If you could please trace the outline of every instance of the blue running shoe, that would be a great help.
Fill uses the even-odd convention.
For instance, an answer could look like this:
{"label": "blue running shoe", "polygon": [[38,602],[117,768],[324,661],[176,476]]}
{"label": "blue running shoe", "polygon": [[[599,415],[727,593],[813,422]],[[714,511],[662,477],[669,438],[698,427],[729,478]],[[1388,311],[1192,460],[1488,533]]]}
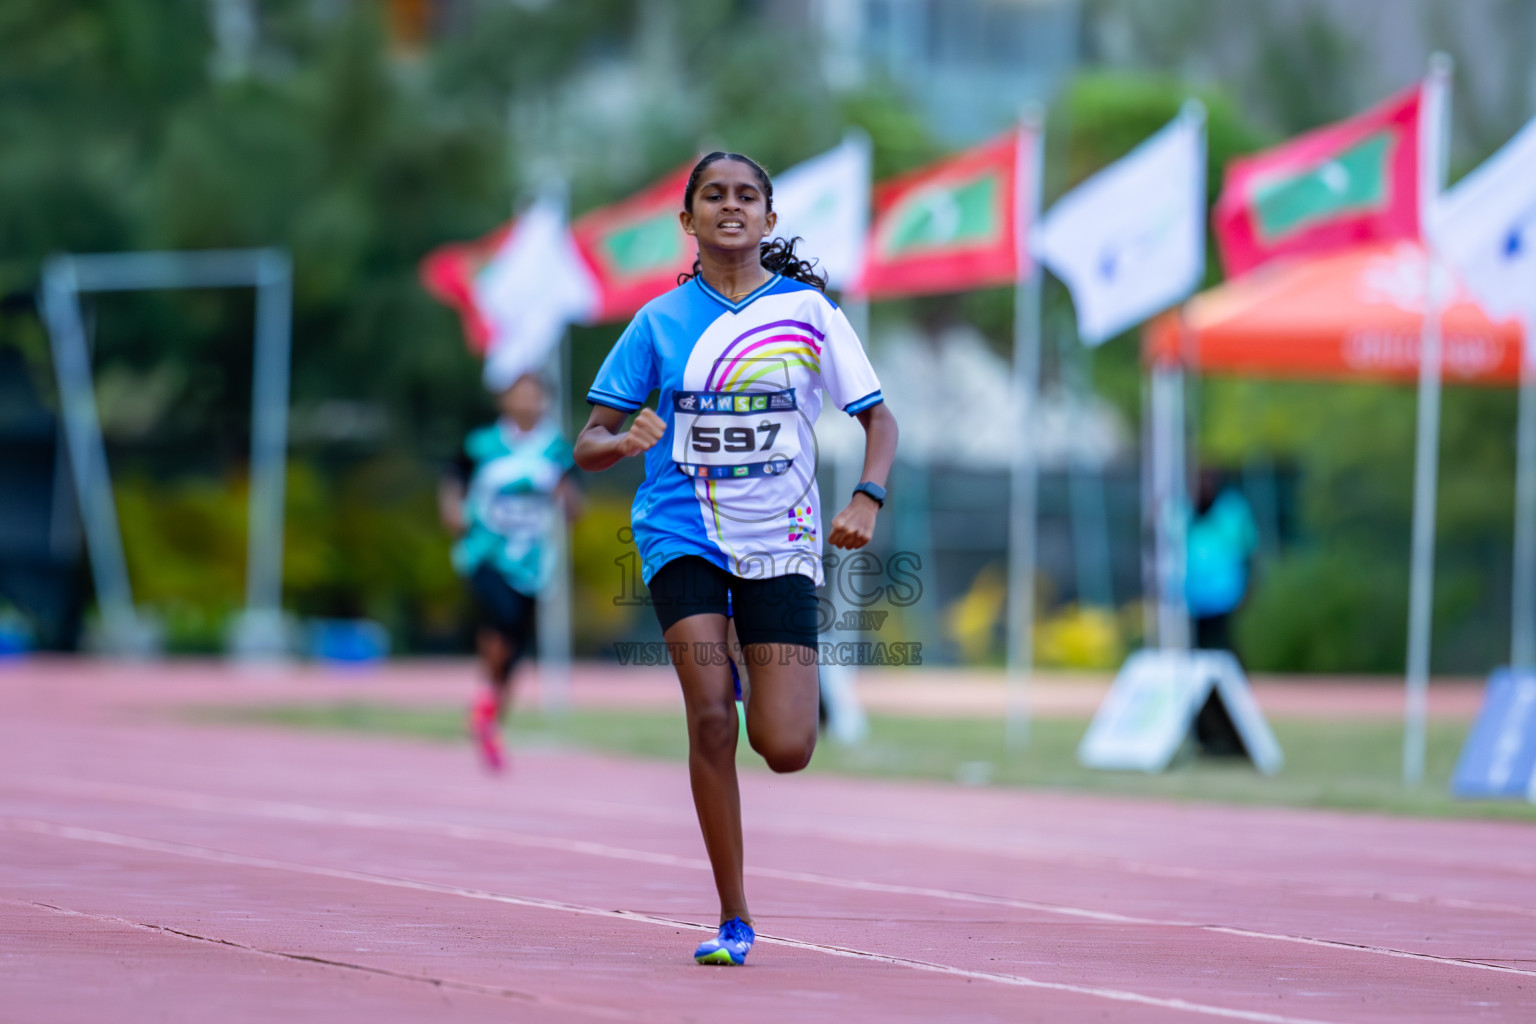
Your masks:
{"label": "blue running shoe", "polygon": [[755,940],[755,933],[752,927],[739,917],[734,917],[720,925],[717,937],[703,942],[695,951],[694,958],[698,964],[742,965]]}

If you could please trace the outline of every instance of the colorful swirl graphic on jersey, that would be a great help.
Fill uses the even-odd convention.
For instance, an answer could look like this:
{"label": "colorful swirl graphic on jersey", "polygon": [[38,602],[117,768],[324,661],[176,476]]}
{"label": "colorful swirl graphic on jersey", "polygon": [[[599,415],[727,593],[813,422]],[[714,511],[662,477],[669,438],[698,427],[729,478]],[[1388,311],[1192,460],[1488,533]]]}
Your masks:
{"label": "colorful swirl graphic on jersey", "polygon": [[[802,366],[819,373],[824,334],[809,323],[796,320],[781,320],[754,328],[733,340],[715,362],[705,386],[705,390],[724,390],[741,388],[752,383],[778,366]],[[766,360],[773,360],[769,367],[754,366]],[[776,332],[766,337],[748,340],[770,331]]]}

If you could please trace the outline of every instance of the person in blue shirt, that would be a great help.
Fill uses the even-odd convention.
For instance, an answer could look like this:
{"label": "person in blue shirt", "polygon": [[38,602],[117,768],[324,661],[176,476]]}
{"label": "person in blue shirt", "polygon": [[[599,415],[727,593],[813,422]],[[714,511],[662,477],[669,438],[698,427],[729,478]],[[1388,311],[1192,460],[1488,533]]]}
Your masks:
{"label": "person in blue shirt", "polygon": [[[747,665],[746,734],[752,747],[775,772],[797,772],[810,762],[818,732],[817,587],[823,583],[821,544],[857,549],[871,540],[897,445],[897,428],[861,344],[811,264],[796,257],[793,241],[768,240],[776,223],[770,178],[756,162],[738,154],[713,152],[694,166],[682,198],[681,226],[697,240],[698,259],[677,287],[641,308],[610,352],[587,395],[592,412],[575,445],[576,463],[586,470],[603,470],[628,457],[644,457],[646,474],[632,505],[632,523],[645,579],[683,690],[689,739],[689,768],[695,805],[720,902],[720,932],[694,950],[699,963],[741,964],[756,937],[742,881],[743,847],[735,757],[739,726],[730,663],[724,656],[732,621]],[[867,436],[862,482],[823,534],[816,480],[814,425],[824,397],[861,422]],[[659,395],[655,410],[644,406],[653,392]]]}
{"label": "person in blue shirt", "polygon": [[579,506],[571,447],[547,416],[545,383],[534,373],[512,373],[510,385],[489,374],[488,382],[498,393],[497,402],[501,415],[495,423],[470,432],[454,473],[443,481],[438,495],[443,523],[459,536],[451,554],[455,570],[466,580],[480,615],[476,645],[489,687],[471,707],[469,729],[488,770],[500,771],[505,761],[499,733],[509,707],[514,667],[534,642],[537,597],[548,581],[556,554],[548,544],[555,515],[575,516]]}
{"label": "person in blue shirt", "polygon": [[1220,473],[1207,469],[1199,475],[1196,514],[1189,527],[1186,542],[1185,595],[1193,627],[1195,648],[1206,650],[1231,650],[1230,618],[1246,595],[1250,560],[1257,544],[1257,529],[1249,504],[1237,488],[1225,485]]}

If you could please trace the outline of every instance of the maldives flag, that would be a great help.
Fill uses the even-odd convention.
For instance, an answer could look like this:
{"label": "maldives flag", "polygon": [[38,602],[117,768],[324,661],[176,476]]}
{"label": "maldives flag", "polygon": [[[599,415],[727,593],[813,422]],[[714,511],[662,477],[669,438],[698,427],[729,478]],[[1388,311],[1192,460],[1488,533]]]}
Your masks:
{"label": "maldives flag", "polygon": [[435,298],[458,311],[462,319],[466,342],[472,352],[483,355],[490,346],[494,330],[478,304],[475,288],[475,276],[505,244],[512,231],[510,222],[477,241],[444,245],[430,252],[419,264],[419,278],[424,288]]}
{"label": "maldives flag", "polygon": [[692,162],[626,200],[586,213],[571,226],[579,252],[598,282],[600,299],[593,320],[599,322],[627,319],[650,300],[676,286],[678,273],[690,271],[697,254],[695,241],[682,230],[679,219],[687,180]]}
{"label": "maldives flag", "polygon": [[547,354],[570,322],[588,320],[598,298],[596,286],[574,246],[565,219],[563,196],[547,195],[540,198],[511,223],[474,242],[444,245],[428,254],[420,264],[421,281],[430,294],[459,311],[470,350],[505,361],[515,353],[518,361],[536,366]]}
{"label": "maldives flag", "polygon": [[1309,132],[1266,152],[1233,160],[1227,168],[1223,190],[1214,210],[1214,227],[1226,275],[1237,276],[1277,257],[1324,253],[1368,242],[1420,238],[1425,157],[1422,153],[1428,83],[1413,88],[1356,117]]}
{"label": "maldives flag", "polygon": [[1021,273],[1025,229],[1022,197],[1035,135],[1018,129],[971,150],[877,185],[874,196],[874,214],[866,248],[864,271],[857,291],[874,298],[966,290],[1015,282]]}

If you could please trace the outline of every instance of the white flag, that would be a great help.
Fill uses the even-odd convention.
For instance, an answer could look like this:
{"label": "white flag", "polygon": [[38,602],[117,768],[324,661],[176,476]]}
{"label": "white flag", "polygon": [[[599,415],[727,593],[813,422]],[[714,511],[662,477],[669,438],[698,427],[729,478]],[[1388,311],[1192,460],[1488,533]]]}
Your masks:
{"label": "white flag", "polygon": [[841,290],[856,281],[862,268],[870,198],[871,153],[867,138],[850,137],[837,147],[775,176],[773,201],[778,217],[775,236],[788,239],[798,236],[805,240],[796,248],[799,257],[818,260],[817,270],[827,274],[830,288]]}
{"label": "white flag", "polygon": [[1180,116],[1122,159],[1088,179],[1057,202],[1041,224],[1033,246],[1034,254],[1067,284],[1076,306],[1080,338],[1094,346],[1188,296],[1198,285],[1204,273],[1205,127],[1203,109],[1190,102]]}
{"label": "white flag", "polygon": [[1536,328],[1536,118],[1496,153],[1439,198],[1430,235],[1440,255],[1450,263],[1490,317],[1497,320],[1519,316],[1525,328],[1527,358],[1536,361],[1532,335]]}
{"label": "white flag", "polygon": [[518,217],[502,246],[475,276],[473,287],[476,303],[491,331],[483,375],[486,386],[494,391],[504,390],[525,373],[539,371],[570,322],[590,316],[598,299],[598,284],[580,256],[567,226],[563,198],[546,194]]}

